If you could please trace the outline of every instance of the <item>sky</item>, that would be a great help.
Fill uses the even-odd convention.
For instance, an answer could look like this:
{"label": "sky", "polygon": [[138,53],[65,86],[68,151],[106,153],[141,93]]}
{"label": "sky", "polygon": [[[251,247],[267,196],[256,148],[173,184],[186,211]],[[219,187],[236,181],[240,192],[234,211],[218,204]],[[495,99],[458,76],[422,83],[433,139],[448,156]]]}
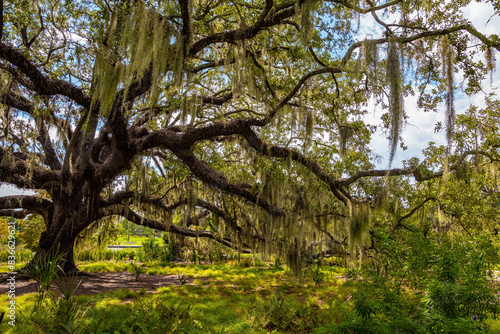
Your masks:
{"label": "sky", "polygon": [[[408,149],[404,151],[398,148],[391,168],[402,167],[402,161],[414,157],[422,157],[422,150],[427,147],[429,142],[433,140],[437,145],[446,143],[444,132],[434,133],[435,124],[439,121],[445,124],[445,118],[444,105],[438,113],[424,112],[416,107],[417,96],[410,96],[405,99],[405,110],[409,117],[402,133],[403,140]],[[474,27],[486,35],[497,33],[500,25],[500,16],[491,17],[494,11],[491,4],[474,2],[464,9],[464,14],[472,23]],[[383,157],[376,168],[386,168],[388,163],[389,149],[389,140],[379,131],[372,137],[372,147],[375,153]],[[457,114],[463,113],[472,105],[480,106],[484,105],[484,95],[480,94],[470,97],[457,90],[455,94],[455,108]],[[385,111],[379,110],[373,104],[368,106],[369,113],[365,120],[371,124],[379,124],[381,115]],[[16,194],[31,194],[31,191],[22,191],[10,185],[0,183],[0,197]],[[500,69],[493,73],[493,80],[491,84],[489,76],[484,83],[484,91],[488,93],[494,87],[500,87]],[[363,30],[361,34],[379,35],[374,33],[378,28],[374,21],[364,21],[360,26]],[[497,69],[500,65],[500,55],[497,54]],[[460,82],[460,72],[455,77],[455,82]]]}
{"label": "sky", "polygon": [[[443,104],[437,113],[429,112],[424,112],[416,107],[417,96],[408,96],[405,100],[405,110],[408,116],[407,123],[402,133],[403,142],[409,148],[404,151],[398,147],[394,160],[391,167],[395,168],[404,166],[402,161],[414,157],[422,157],[422,150],[428,146],[428,143],[432,141],[438,145],[442,145],[446,144],[444,128],[440,133],[434,133],[435,126],[438,121],[445,125],[445,107]],[[500,25],[500,16],[491,17],[494,12],[492,4],[478,3],[474,2],[466,7],[463,12],[465,17],[471,21],[474,27],[485,35],[498,34],[498,28]],[[454,91],[455,97],[454,104],[457,115],[463,113],[472,105],[479,106],[484,106],[484,99],[485,95],[481,93],[474,96],[467,96],[459,89]],[[379,129],[372,139],[372,147],[375,153],[383,157],[383,160],[378,163],[377,168],[386,168],[388,164],[389,150],[389,141]],[[491,83],[488,75],[483,84],[483,88],[486,93],[489,93],[493,87],[499,87],[500,83],[500,69],[493,72],[493,79]],[[369,123],[374,124],[380,124],[380,117],[385,111],[377,110],[372,103],[367,109],[370,112],[365,120]],[[365,35],[373,32],[376,28],[375,22],[373,21],[362,24]],[[461,73],[455,73],[454,80],[456,84],[462,81],[462,77]],[[500,68],[500,56],[497,52],[496,59],[496,67]]]}

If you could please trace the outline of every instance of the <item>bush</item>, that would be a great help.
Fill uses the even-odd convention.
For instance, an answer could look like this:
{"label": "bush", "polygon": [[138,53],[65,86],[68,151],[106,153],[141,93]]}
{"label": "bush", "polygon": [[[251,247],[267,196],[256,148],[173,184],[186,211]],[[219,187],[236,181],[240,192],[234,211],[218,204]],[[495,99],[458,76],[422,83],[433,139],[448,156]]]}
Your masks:
{"label": "bush", "polygon": [[46,226],[42,216],[37,214],[33,214],[22,220],[18,220],[18,224],[20,228],[20,231],[18,235],[18,240],[22,243],[23,247],[31,250],[36,251],[38,247],[38,243],[42,232],[46,230]]}
{"label": "bush", "polygon": [[142,246],[143,258],[139,261],[152,261],[157,260],[163,262],[169,262],[175,260],[176,257],[175,252],[175,242],[164,237],[165,244],[162,246],[157,243],[156,239],[148,239],[142,242]]}
{"label": "bush", "polygon": [[160,256],[160,260],[166,262],[170,262],[175,260],[176,258],[176,245],[174,240],[169,238],[167,234],[166,233],[163,237],[164,242],[165,246],[162,248]]}
{"label": "bush", "polygon": [[144,253],[144,257],[146,261],[151,261],[159,258],[160,248],[155,239],[148,239],[142,242],[142,249]]}
{"label": "bush", "polygon": [[[359,286],[358,292],[353,295],[353,308],[355,313],[350,319],[343,321],[340,327],[354,332],[370,333],[374,330],[360,329],[366,324],[376,325],[378,331],[383,330],[387,333],[420,331],[424,333],[471,333],[485,331],[484,320],[497,314],[500,310],[496,287],[492,283],[491,270],[497,261],[498,251],[488,237],[480,236],[455,237],[455,240],[439,239],[415,234],[408,238],[406,244],[397,244],[394,240],[379,238],[379,256],[378,261],[365,262],[362,269],[352,275],[352,280],[356,280]],[[405,292],[408,287],[412,292]]]}
{"label": "bush", "polygon": [[197,253],[196,250],[192,250],[189,254],[188,258],[191,263],[196,264],[202,264],[200,263],[204,260],[205,256],[204,254]]}
{"label": "bush", "polygon": [[[15,253],[16,259],[16,263],[26,262],[30,261],[33,257],[33,253],[34,254],[31,250],[27,249],[20,248],[16,248]],[[8,256],[10,255],[7,248],[3,248],[5,249],[0,249],[0,262],[7,262],[8,260]]]}
{"label": "bush", "polygon": [[239,266],[243,268],[248,268],[253,266],[253,263],[252,259],[248,258],[241,258],[239,262]]}
{"label": "bush", "polygon": [[[444,240],[434,245],[434,256],[429,266],[430,276],[427,281],[426,288],[426,296],[422,300],[429,309],[429,317],[427,324],[432,331],[445,326],[451,328],[449,332],[457,333],[466,331],[470,333],[481,329],[480,323],[491,316],[496,316],[500,310],[500,306],[497,293],[499,289],[492,284],[493,274],[491,270],[496,262],[498,251],[486,237],[462,237],[452,241]],[[451,331],[452,327],[457,329]]]}
{"label": "bush", "polygon": [[129,259],[129,252],[128,252],[124,250],[116,250],[113,252],[113,256],[114,260],[118,261],[122,261],[127,259],[128,257]]}

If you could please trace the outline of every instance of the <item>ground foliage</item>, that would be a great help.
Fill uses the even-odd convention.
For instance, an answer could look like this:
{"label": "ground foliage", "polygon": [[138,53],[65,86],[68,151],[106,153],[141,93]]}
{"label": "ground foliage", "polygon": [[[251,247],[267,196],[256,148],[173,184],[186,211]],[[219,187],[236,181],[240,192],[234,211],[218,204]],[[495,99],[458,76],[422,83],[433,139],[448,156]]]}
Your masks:
{"label": "ground foliage", "polygon": [[[175,274],[189,276],[189,284],[163,287],[152,293],[145,289],[134,291],[123,289],[92,295],[75,295],[79,290],[79,278],[56,279],[63,293],[58,296],[45,290],[43,298],[34,293],[17,297],[17,326],[13,327],[3,323],[0,328],[7,333],[110,333],[270,333],[437,333],[495,333],[500,324],[492,315],[498,313],[498,303],[492,300],[491,282],[478,273],[490,266],[489,261],[498,255],[491,253],[482,254],[466,240],[444,240],[437,243],[435,239],[415,238],[407,247],[423,246],[424,254],[419,261],[414,258],[410,266],[405,268],[389,261],[399,261],[392,251],[379,263],[367,263],[357,271],[323,263],[320,267],[325,281],[315,284],[313,273],[316,267],[306,270],[300,282],[287,268],[277,268],[264,264],[259,267],[244,266],[235,261],[225,264],[148,264],[141,267],[149,274],[171,275]],[[98,262],[80,267],[85,271],[97,268],[107,268],[112,271],[130,270],[129,262]],[[458,251],[466,260],[457,263],[449,260],[451,250]],[[475,242],[488,243],[487,249],[493,251],[490,241],[479,238]],[[385,241],[385,248],[391,247],[391,241]],[[0,301],[6,301],[7,297],[2,295]]]}

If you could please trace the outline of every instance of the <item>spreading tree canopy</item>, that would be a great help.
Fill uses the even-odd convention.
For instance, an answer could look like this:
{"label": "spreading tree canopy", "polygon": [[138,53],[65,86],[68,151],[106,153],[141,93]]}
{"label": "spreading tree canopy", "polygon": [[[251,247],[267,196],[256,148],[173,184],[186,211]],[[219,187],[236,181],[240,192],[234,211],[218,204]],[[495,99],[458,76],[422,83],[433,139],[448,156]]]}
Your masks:
{"label": "spreading tree canopy", "polygon": [[[89,225],[111,216],[121,216],[136,224],[191,237],[206,237],[241,251],[282,252],[293,267],[299,267],[304,253],[315,246],[351,254],[370,245],[365,236],[378,225],[391,232],[403,226],[406,219],[427,205],[451,217],[466,214],[446,203],[454,196],[489,198],[483,188],[495,173],[488,168],[497,158],[497,101],[489,96],[486,109],[473,108],[458,118],[454,106],[457,71],[463,73],[462,89],[467,94],[480,94],[482,81],[493,68],[495,51],[500,49],[499,36],[482,34],[462,14],[461,9],[471,1],[272,0],[248,1],[185,0],[173,1],[126,0],[65,1],[53,0],[27,1],[4,1],[0,10],[0,62],[1,84],[0,182],[35,191],[37,195],[16,195],[0,197],[0,216],[24,217],[30,214],[42,215],[46,228],[41,234],[36,258],[60,248],[64,255],[64,269],[76,270],[72,254],[75,240]],[[410,159],[402,168],[390,168],[408,114],[434,112],[445,109],[447,147],[430,146],[425,160]],[[376,170],[370,140],[376,128],[365,121],[369,103],[383,112],[381,125],[388,139],[389,168]],[[457,177],[472,170],[485,175],[473,190],[459,195],[447,193],[442,184],[463,180]],[[418,96],[418,106],[404,107],[407,95]],[[363,26],[369,22],[377,28],[367,33]],[[184,217],[174,222],[175,215]]]}

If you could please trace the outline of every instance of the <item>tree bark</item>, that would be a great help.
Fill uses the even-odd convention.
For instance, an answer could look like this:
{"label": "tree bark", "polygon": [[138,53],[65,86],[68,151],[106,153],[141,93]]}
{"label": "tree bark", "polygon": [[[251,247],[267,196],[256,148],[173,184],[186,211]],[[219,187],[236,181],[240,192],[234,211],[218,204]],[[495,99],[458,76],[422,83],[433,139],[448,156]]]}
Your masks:
{"label": "tree bark", "polygon": [[78,269],[74,260],[74,245],[76,236],[66,234],[66,233],[59,234],[55,237],[45,232],[42,233],[40,240],[40,244],[33,259],[27,266],[41,261],[45,261],[49,258],[53,258],[60,254],[61,258],[59,265],[64,273],[69,274],[78,272]]}
{"label": "tree bark", "polygon": [[33,259],[30,264],[47,260],[47,257],[62,256],[59,265],[65,273],[73,273],[78,271],[74,258],[74,247],[75,241],[79,233],[85,229],[92,221],[89,212],[91,212],[84,203],[88,202],[79,199],[69,200],[56,199],[54,202],[54,209],[49,216],[44,217],[47,227],[46,231],[42,232],[39,241],[39,246]]}

